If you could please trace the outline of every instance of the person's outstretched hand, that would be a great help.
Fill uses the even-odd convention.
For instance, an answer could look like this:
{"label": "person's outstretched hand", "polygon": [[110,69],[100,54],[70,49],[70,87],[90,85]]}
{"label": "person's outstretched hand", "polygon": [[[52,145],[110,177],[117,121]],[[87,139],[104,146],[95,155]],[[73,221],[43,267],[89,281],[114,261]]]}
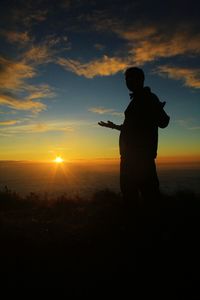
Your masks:
{"label": "person's outstretched hand", "polygon": [[115,124],[113,122],[109,121],[105,122],[101,121],[97,123],[99,124],[99,125],[104,127],[113,128],[111,129],[115,128]]}

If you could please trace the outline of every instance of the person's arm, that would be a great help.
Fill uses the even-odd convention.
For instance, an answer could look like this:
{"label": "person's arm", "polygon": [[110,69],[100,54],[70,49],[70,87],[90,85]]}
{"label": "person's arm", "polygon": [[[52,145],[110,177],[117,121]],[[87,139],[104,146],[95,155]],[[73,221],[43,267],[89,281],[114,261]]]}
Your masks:
{"label": "person's arm", "polygon": [[100,125],[100,126],[109,128],[119,130],[120,131],[122,127],[122,125],[118,125],[113,123],[114,122],[109,121],[105,122],[101,121],[97,123]]}
{"label": "person's arm", "polygon": [[164,107],[166,103],[167,102],[163,102],[163,104],[161,101],[161,105],[159,109],[158,118],[158,126],[161,128],[166,128],[168,126],[170,119],[170,118],[167,114],[164,109]]}
{"label": "person's arm", "polygon": [[164,109],[164,107],[166,103],[165,101],[163,102],[161,102],[155,94],[154,95],[153,93],[151,98],[154,109],[153,108],[155,116],[158,127],[162,128],[166,128],[168,126],[170,119],[170,118],[167,114]]}

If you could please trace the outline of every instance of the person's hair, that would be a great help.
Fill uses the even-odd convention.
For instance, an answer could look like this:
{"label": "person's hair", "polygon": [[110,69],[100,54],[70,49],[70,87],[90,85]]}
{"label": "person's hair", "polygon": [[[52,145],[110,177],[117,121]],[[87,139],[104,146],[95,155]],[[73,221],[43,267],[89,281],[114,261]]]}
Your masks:
{"label": "person's hair", "polygon": [[142,83],[143,81],[144,83],[145,77],[143,70],[139,68],[135,67],[130,67],[128,68],[127,68],[125,72],[125,76],[128,77],[136,76],[136,77],[141,79]]}

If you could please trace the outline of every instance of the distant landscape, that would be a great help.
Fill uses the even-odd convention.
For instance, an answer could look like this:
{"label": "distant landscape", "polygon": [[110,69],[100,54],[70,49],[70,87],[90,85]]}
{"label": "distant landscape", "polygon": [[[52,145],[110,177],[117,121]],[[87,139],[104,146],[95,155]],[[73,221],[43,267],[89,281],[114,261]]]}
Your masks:
{"label": "distant landscape", "polygon": [[[117,193],[120,193],[119,184],[119,161],[115,160],[101,161],[87,163],[83,161],[62,163],[61,166],[51,162],[46,163],[38,162],[30,162],[0,161],[0,188],[6,186],[10,189],[17,192],[22,195],[26,195],[32,192],[40,194],[46,193],[51,196],[56,196],[65,194],[70,195],[77,195],[90,197],[90,195],[96,191],[108,188]],[[167,194],[172,194],[181,190],[189,190],[197,194],[200,194],[200,162],[195,162],[175,163],[171,161],[169,162],[162,162],[157,164],[158,174],[159,175],[161,191]]]}

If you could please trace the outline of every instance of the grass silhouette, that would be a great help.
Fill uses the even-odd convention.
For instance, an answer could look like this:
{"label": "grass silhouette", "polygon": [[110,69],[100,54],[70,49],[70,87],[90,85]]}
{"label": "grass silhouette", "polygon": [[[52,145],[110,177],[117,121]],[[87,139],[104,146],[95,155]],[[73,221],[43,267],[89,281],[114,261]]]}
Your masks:
{"label": "grass silhouette", "polygon": [[158,286],[163,288],[165,293],[175,287],[179,291],[189,292],[194,291],[199,278],[198,273],[199,263],[200,197],[189,191],[182,191],[170,196],[162,195],[158,212],[156,215],[149,213],[142,207],[135,213],[127,210],[120,195],[108,190],[97,191],[90,199],[85,199],[78,196],[71,198],[65,195],[53,199],[45,195],[39,195],[31,193],[24,198],[6,187],[0,191],[0,206],[1,270],[4,286],[11,288],[17,287],[26,288],[63,288],[77,291],[77,287],[90,290],[106,286],[115,290],[121,286],[132,289],[140,287],[140,294],[148,285],[151,290],[157,291]]}

